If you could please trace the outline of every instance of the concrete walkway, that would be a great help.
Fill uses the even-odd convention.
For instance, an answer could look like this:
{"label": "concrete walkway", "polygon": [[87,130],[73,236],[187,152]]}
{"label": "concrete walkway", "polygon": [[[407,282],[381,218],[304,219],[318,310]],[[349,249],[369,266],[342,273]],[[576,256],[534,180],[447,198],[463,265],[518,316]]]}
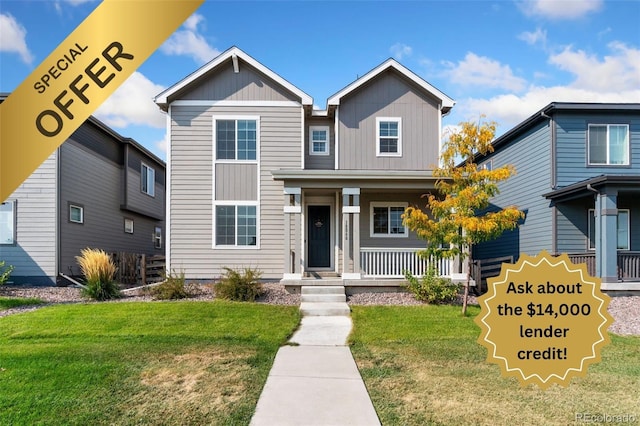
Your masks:
{"label": "concrete walkway", "polygon": [[254,426],[332,426],[355,425],[370,426],[381,425],[346,341],[352,327],[350,316],[304,316],[299,329],[289,341],[300,346],[283,346],[278,352],[250,424]]}

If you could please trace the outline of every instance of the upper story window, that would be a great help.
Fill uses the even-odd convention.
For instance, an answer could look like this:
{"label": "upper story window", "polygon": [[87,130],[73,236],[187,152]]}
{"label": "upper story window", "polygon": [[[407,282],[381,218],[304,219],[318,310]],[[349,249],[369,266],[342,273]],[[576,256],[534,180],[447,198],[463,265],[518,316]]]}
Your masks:
{"label": "upper story window", "polygon": [[629,165],[629,126],[625,124],[624,125],[616,124],[590,124],[588,127],[588,165]]}
{"label": "upper story window", "polygon": [[[617,237],[617,250],[630,250],[630,224],[629,220],[630,216],[630,209],[618,209],[616,229]],[[595,250],[595,209],[589,209],[588,214],[589,214],[588,237],[589,250]]]}
{"label": "upper story window", "polygon": [[0,245],[10,245],[15,244],[16,239],[15,236],[15,202],[11,201],[9,202],[4,202],[0,204]]}
{"label": "upper story window", "polygon": [[329,155],[330,151],[329,146],[329,126],[309,126],[309,151],[310,155]]}
{"label": "upper story window", "polygon": [[73,204],[69,204],[69,222],[81,224],[85,223],[84,222],[84,210],[83,206]]}
{"label": "upper story window", "polygon": [[402,156],[402,133],[401,118],[397,117],[376,117],[376,156]]}
{"label": "upper story window", "polygon": [[236,160],[253,161],[257,159],[258,134],[258,119],[236,119],[219,117],[214,119],[214,126],[215,150],[216,160]]}
{"label": "upper story window", "polygon": [[370,237],[408,237],[407,229],[402,222],[402,216],[408,204],[406,203],[394,203],[372,202],[370,209]]}
{"label": "upper story window", "polygon": [[493,169],[493,163],[491,159],[480,165],[480,170],[485,170],[492,171]]}
{"label": "upper story window", "polygon": [[155,170],[142,162],[141,169],[141,191],[146,194],[153,197],[155,194]]}

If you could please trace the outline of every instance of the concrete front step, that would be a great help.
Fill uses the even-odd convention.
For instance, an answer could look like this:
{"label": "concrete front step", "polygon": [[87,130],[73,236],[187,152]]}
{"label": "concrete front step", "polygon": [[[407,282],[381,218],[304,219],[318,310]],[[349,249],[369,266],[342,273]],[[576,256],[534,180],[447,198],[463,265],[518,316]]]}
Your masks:
{"label": "concrete front step", "polygon": [[301,302],[325,302],[329,303],[334,302],[346,302],[346,296],[343,292],[343,294],[301,294]]}
{"label": "concrete front step", "polygon": [[346,302],[302,302],[300,306],[300,310],[303,316],[350,316],[350,309]]}
{"label": "concrete front step", "polygon": [[315,294],[313,295],[324,294],[338,294],[345,295],[345,286],[319,286],[315,285],[313,286],[301,286],[301,295],[308,295]]}

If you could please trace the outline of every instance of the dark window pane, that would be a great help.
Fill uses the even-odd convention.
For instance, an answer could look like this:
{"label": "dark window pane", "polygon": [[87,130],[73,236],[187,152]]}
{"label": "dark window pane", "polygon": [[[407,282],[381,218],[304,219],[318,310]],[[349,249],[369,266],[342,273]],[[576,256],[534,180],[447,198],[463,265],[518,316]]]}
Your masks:
{"label": "dark window pane", "polygon": [[216,120],[216,159],[235,159],[235,120]]}
{"label": "dark window pane", "polygon": [[373,230],[374,234],[388,234],[389,224],[388,211],[388,207],[374,207],[373,212],[374,217],[373,218],[374,229]]}
{"label": "dark window pane", "polygon": [[235,206],[216,206],[216,245],[235,245]]}

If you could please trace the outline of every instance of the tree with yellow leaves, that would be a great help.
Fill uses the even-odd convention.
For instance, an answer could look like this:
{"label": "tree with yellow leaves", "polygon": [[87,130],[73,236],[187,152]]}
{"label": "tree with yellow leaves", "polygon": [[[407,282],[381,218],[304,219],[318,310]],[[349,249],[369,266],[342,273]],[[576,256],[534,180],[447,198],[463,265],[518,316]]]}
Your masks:
{"label": "tree with yellow leaves", "polygon": [[459,130],[450,134],[443,147],[440,166],[434,170],[433,175],[440,178],[436,183],[437,195],[429,194],[427,198],[431,217],[418,208],[408,206],[403,216],[404,224],[421,238],[427,240],[427,248],[420,253],[423,257],[452,258],[458,256],[467,259],[467,278],[465,282],[462,313],[466,313],[470,281],[471,261],[469,256],[470,248],[475,244],[497,238],[505,231],[517,228],[519,220],[524,219],[524,213],[513,206],[506,207],[498,211],[487,211],[490,199],[499,193],[498,183],[507,179],[516,172],[512,165],[507,165],[495,169],[479,168],[475,162],[475,156],[479,154],[485,155],[493,152],[492,142],[495,134],[496,122],[461,122]]}

